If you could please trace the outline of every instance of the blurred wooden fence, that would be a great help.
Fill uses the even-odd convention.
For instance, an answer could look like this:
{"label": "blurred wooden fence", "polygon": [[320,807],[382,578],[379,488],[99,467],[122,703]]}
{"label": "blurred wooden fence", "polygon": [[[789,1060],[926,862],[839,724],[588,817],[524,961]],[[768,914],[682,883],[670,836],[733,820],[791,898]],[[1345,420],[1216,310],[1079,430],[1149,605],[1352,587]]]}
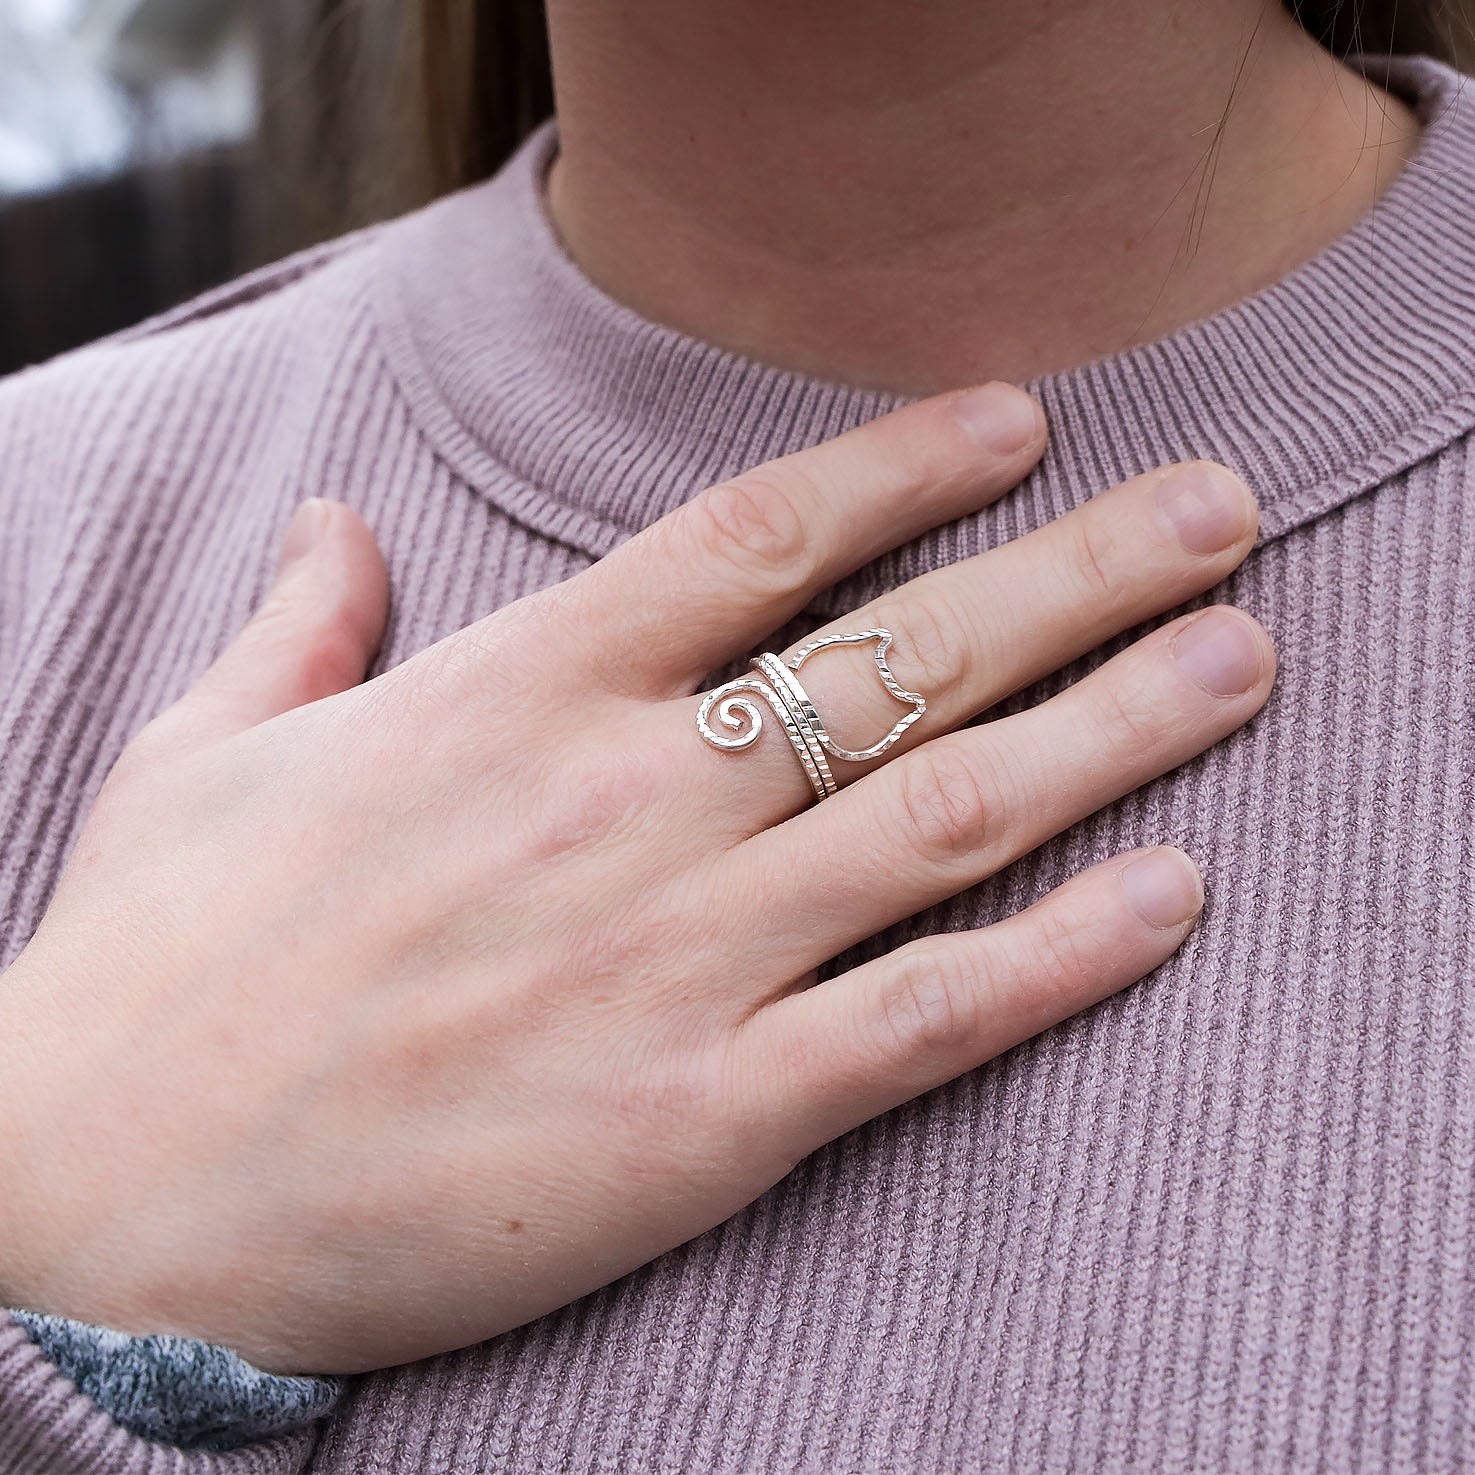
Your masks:
{"label": "blurred wooden fence", "polygon": [[139,320],[342,227],[345,213],[332,146],[337,135],[324,124],[342,111],[349,81],[317,37],[331,13],[346,0],[258,0],[244,9],[255,36],[263,81],[261,134],[247,143],[137,168],[115,177],[74,184],[49,195],[0,200],[0,373],[30,364]]}
{"label": "blurred wooden fence", "polygon": [[100,181],[75,185],[47,195],[0,202],[0,373],[22,367],[132,323],[237,273],[253,255],[243,224],[245,160],[238,152],[220,151],[168,166],[137,170]]}

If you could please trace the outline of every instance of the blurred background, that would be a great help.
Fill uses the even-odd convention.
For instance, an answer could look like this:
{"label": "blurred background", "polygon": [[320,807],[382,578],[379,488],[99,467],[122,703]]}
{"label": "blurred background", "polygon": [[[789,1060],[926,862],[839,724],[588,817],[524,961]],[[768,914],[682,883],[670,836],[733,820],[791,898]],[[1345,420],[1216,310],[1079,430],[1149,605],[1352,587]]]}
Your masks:
{"label": "blurred background", "polygon": [[[411,207],[441,191],[489,172],[553,105],[540,0],[126,0],[0,0],[0,374],[126,326],[240,273],[354,225]],[[447,146],[427,128],[431,116],[461,136],[485,140],[473,153]]]}
{"label": "blurred background", "polygon": [[229,276],[270,249],[253,219],[263,207],[250,186],[262,139],[263,77],[279,28],[261,23],[270,8],[229,0],[0,0],[0,371],[13,369],[114,329]]}

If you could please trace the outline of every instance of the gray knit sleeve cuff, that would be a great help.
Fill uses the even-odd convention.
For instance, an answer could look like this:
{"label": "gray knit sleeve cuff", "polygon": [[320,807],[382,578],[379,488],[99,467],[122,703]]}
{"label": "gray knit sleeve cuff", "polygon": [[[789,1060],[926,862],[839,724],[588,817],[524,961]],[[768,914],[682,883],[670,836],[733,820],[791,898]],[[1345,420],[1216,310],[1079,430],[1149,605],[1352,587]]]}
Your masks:
{"label": "gray knit sleeve cuff", "polygon": [[171,1335],[134,1336],[66,1318],[12,1310],[7,1313],[75,1386],[121,1426],[137,1435],[181,1448],[220,1451],[296,1430],[329,1412],[342,1393],[344,1381],[338,1378],[273,1375],[260,1371],[235,1353],[217,1345]]}

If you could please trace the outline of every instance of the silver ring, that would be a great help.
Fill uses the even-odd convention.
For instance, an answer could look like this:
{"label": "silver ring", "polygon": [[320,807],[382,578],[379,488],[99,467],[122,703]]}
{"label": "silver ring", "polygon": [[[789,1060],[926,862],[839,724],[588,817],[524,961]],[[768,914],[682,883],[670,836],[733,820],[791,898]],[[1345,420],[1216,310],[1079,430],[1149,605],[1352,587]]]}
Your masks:
{"label": "silver ring", "polygon": [[[786,662],[771,652],[760,653],[748,662],[760,675],[739,677],[706,693],[695,719],[702,738],[722,751],[739,751],[755,742],[763,730],[763,712],[747,693],[762,698],[780,722],[818,800],[832,796],[839,788],[827,755],[851,762],[864,762],[883,755],[926,710],[926,698],[900,686],[889,669],[885,656],[893,641],[892,631],[880,627],[859,632],[818,637],[799,648]],[[879,741],[863,749],[847,749],[833,740],[796,674],[811,654],[827,646],[862,643],[875,640],[874,661],[881,681],[892,695],[912,707]],[[719,722],[736,735],[724,737],[709,722],[715,707]]]}

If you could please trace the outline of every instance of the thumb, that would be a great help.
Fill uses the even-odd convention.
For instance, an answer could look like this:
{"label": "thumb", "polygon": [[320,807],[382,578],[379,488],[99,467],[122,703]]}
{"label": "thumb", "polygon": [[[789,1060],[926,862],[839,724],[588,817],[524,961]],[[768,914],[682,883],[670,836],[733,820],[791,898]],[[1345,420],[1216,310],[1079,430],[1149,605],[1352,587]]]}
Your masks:
{"label": "thumb", "polygon": [[247,624],[183,698],[151,724],[155,738],[192,746],[239,732],[290,709],[342,691],[361,683],[383,637],[388,605],[388,576],[374,536],[359,516],[344,504],[311,498],[298,506],[286,530],[276,575],[264,599]]}

